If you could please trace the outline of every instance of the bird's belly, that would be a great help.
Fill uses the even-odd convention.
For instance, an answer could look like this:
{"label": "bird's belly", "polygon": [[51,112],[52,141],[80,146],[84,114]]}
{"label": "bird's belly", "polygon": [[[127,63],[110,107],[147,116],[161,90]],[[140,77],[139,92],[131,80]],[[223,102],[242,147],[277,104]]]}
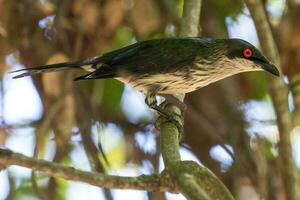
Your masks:
{"label": "bird's belly", "polygon": [[140,78],[135,77],[131,77],[123,78],[125,77],[117,78],[117,79],[124,83],[128,84],[134,88],[145,93],[149,91],[155,91],[158,93],[164,94],[187,93],[195,90],[203,86],[207,85],[204,80],[192,76],[190,77],[185,77],[180,74],[157,74],[155,75],[150,75],[139,77]]}
{"label": "bird's belly", "polygon": [[[117,79],[125,83],[130,85],[134,88],[143,92],[146,93],[150,91],[163,94],[189,93],[196,90],[227,77],[248,70],[238,69],[238,71],[236,66],[232,67],[230,63],[221,67],[213,67],[195,63],[198,68],[190,68],[189,70],[177,71],[173,73],[162,73],[150,75],[148,74],[137,76],[121,77]],[[222,65],[220,64],[216,63],[216,65]]]}

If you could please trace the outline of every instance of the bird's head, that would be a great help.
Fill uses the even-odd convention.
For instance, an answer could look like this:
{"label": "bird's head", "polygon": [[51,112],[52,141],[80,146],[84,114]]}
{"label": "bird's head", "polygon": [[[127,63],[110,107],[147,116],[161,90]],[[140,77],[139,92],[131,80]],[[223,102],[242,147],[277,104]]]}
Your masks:
{"label": "bird's head", "polygon": [[225,47],[225,51],[223,55],[225,54],[225,59],[220,59],[220,62],[224,62],[223,64],[232,70],[232,73],[236,73],[246,71],[257,71],[264,70],[274,75],[279,76],[279,71],[274,64],[273,64],[254,46],[248,42],[245,41],[241,39],[216,39],[217,44],[219,42],[225,44],[223,47]]}

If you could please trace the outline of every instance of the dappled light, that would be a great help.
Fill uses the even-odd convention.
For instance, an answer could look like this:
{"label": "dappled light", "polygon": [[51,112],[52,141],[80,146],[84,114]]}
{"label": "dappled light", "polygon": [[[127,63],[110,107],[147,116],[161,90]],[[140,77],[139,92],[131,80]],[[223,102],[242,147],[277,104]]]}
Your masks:
{"label": "dappled light", "polygon": [[[175,0],[78,0],[70,1],[30,0],[26,1],[10,0],[0,0],[0,174],[0,199],[66,199],[73,200],[94,199],[116,200],[120,199],[179,200],[190,197],[183,185],[174,177],[174,173],[184,169],[184,165],[191,167],[182,174],[182,179],[193,175],[193,180],[205,195],[196,199],[212,200],[218,192],[224,194],[224,200],[295,200],[300,198],[298,177],[300,165],[300,98],[299,94],[300,44],[300,3],[292,0],[252,0],[225,0],[201,0],[201,15],[195,17],[197,24],[191,27],[200,38],[239,38],[249,42],[271,62],[279,68],[280,78],[260,69],[249,72],[222,76],[220,81],[211,81],[216,71],[210,71],[211,58],[223,53],[227,56],[224,62],[233,65],[230,59],[236,58],[253,60],[258,59],[257,63],[263,63],[262,57],[255,58],[251,48],[248,55],[238,57],[230,51],[213,51],[213,56],[206,53],[193,57],[193,61],[205,58],[205,71],[210,75],[202,75],[208,80],[192,79],[192,66],[184,70],[185,79],[177,86],[172,85],[178,76],[178,68],[163,69],[170,52],[178,50],[175,45],[161,57],[160,50],[152,51],[152,58],[142,57],[139,68],[124,69],[134,62],[129,59],[142,54],[135,49],[151,48],[146,43],[119,54],[102,63],[83,65],[73,70],[45,73],[28,71],[30,76],[14,79],[17,74],[10,72],[49,64],[96,59],[100,55],[146,40],[184,36],[195,36],[182,30],[185,25],[184,3],[193,1]],[[182,103],[178,94],[178,102],[153,86],[160,86],[164,79],[173,82],[165,87],[165,91],[183,91],[186,82],[206,83],[204,88],[189,90]],[[135,83],[130,73],[138,73],[143,69],[148,71],[136,79],[150,78],[149,66],[153,67],[158,75],[149,90],[158,90],[154,94],[138,91]],[[122,73],[100,75],[101,79],[72,81],[78,77],[85,75],[94,79],[92,70],[106,69],[111,70],[116,62]],[[163,143],[166,130],[174,130],[177,149],[168,152]],[[73,168],[64,169],[66,173],[59,171],[61,166],[67,166],[90,173],[85,176],[78,172],[74,179],[69,177]],[[178,166],[173,165],[164,154],[175,154],[179,152]],[[46,167],[57,162],[56,175]],[[148,103],[149,98],[162,108],[165,113]],[[177,68],[190,61],[188,55],[186,60],[174,64]],[[207,46],[217,43],[203,41],[200,45]],[[202,177],[211,177],[212,182],[205,180],[201,183]],[[50,162],[40,166],[40,158]],[[9,155],[16,156],[16,161],[8,160]],[[259,24],[265,16],[266,26]],[[188,49],[187,55],[194,53],[195,49]],[[123,64],[124,57],[130,61]],[[99,180],[105,183],[98,187]],[[188,44],[180,46],[187,49]],[[126,178],[119,181],[119,176]]]}

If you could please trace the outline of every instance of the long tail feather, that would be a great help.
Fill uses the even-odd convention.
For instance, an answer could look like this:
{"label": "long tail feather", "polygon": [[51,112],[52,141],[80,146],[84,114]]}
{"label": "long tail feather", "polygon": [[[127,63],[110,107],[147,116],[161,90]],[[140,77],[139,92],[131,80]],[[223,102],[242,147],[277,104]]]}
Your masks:
{"label": "long tail feather", "polygon": [[22,72],[24,72],[20,74],[13,77],[14,79],[21,78],[27,76],[29,76],[35,74],[51,72],[57,71],[61,71],[75,69],[87,69],[92,67],[88,67],[88,66],[101,62],[101,57],[96,57],[94,58],[88,59],[80,61],[66,62],[62,63],[52,64],[40,66],[18,70],[10,72],[11,73]]}

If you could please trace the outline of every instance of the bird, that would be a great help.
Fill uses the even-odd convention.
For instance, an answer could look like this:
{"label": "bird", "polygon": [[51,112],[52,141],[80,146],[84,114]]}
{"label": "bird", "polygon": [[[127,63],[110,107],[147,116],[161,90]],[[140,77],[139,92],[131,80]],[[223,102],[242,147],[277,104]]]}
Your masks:
{"label": "bird", "polygon": [[269,61],[255,46],[244,40],[235,38],[227,39],[223,39],[192,37],[174,37],[148,40],[137,42],[128,46],[91,58],[75,61],[51,64],[30,68],[13,71],[12,73],[21,73],[12,78],[18,78],[46,72],[82,69],[89,72],[85,75],[75,78],[75,80],[83,80],[113,78],[131,86],[145,94],[145,100],[148,106],[162,113],[164,112],[157,106],[156,95],[185,94],[197,90],[210,84],[225,78],[242,72],[255,71],[266,71],[279,77],[280,73],[276,66]]}

